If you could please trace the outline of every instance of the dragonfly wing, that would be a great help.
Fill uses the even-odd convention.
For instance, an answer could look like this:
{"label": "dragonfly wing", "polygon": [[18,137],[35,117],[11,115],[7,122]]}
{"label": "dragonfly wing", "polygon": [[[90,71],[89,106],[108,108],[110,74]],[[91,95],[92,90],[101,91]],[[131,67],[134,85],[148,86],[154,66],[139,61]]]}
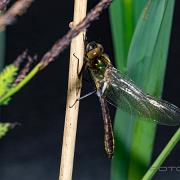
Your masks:
{"label": "dragonfly wing", "polygon": [[109,68],[106,72],[105,78],[108,83],[108,87],[105,93],[105,96],[115,105],[123,110],[132,114],[141,116],[142,117],[153,120],[161,124],[170,125],[180,125],[180,109],[172,104],[166,101],[156,99],[145,93],[140,89],[134,85],[132,81],[127,78],[122,76],[117,69],[113,68]]}

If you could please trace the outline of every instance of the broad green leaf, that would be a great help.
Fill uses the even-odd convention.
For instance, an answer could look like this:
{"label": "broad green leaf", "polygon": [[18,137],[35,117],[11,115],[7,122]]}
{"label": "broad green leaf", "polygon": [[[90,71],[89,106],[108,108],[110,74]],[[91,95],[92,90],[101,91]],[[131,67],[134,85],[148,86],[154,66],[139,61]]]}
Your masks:
{"label": "broad green leaf", "polygon": [[142,11],[147,1],[148,0],[134,0],[133,3],[134,3],[133,5],[133,9],[134,15],[133,13],[134,16],[133,17],[136,25],[137,23],[137,22]]}
{"label": "broad green leaf", "polygon": [[110,8],[110,19],[112,34],[114,50],[115,59],[118,61],[116,61],[116,65],[122,72],[126,72],[127,58],[127,54],[129,49],[129,45],[131,40],[134,28],[134,24],[133,13],[132,14],[133,8],[133,0],[114,0],[111,5]]}
{"label": "broad green leaf", "polygon": [[[148,0],[140,0],[142,1],[136,0],[114,0],[110,8],[110,18],[114,50],[115,60],[117,68],[124,74],[127,70],[127,57],[130,43],[134,29],[134,27],[145,3]],[[131,146],[131,140],[132,126],[133,122],[130,117],[127,118],[127,114],[117,110],[116,115],[114,127],[115,137],[116,148],[115,149],[115,157],[113,158],[111,171],[112,179],[118,180],[121,179],[127,179],[127,173],[129,158],[129,151]],[[123,119],[124,119],[131,119],[127,121],[129,122],[121,121]],[[127,137],[127,132],[129,133]]]}
{"label": "broad green leaf", "polygon": [[111,27],[113,42],[115,59],[117,68],[122,72],[126,72],[127,58],[129,47],[134,29],[135,25],[144,6],[147,0],[114,0],[110,7],[110,14],[109,12],[110,18]]}
{"label": "broad green leaf", "polygon": [[[161,96],[165,71],[169,40],[174,6],[174,0],[152,0],[148,1],[147,5],[138,23],[136,30],[134,34],[129,53],[128,58],[128,63],[127,65],[128,73],[131,77],[136,83],[138,85],[150,94],[157,97]],[[146,171],[151,159],[152,152],[154,139],[156,128],[155,124],[152,124],[141,121],[137,118],[134,122],[133,133],[131,145],[130,159],[129,166],[128,175],[128,179],[140,179]]]}
{"label": "broad green leaf", "polygon": [[[127,66],[122,69],[127,69],[129,75],[135,82],[139,86],[151,95],[160,96],[162,91],[164,73],[165,69],[171,25],[173,12],[174,0],[149,0],[146,5],[140,18],[133,37],[128,56]],[[128,115],[118,110],[116,114],[114,129],[115,133],[115,139],[116,145],[114,158],[112,162],[112,180],[125,180],[129,179],[138,180],[143,176],[150,162],[155,132],[155,124],[148,123],[144,121],[134,120]],[[139,12],[137,7],[141,6],[144,1],[139,2],[140,6],[138,6],[138,0],[134,5],[134,21],[136,21]],[[114,51],[118,51],[118,39],[113,43],[117,45]],[[118,36],[123,39],[124,34],[120,31]],[[116,39],[116,34],[113,34],[113,40]],[[117,16],[113,16],[116,17],[116,23],[117,21]],[[113,26],[112,29],[116,29]],[[119,59],[115,60],[119,62]],[[112,22],[111,24],[115,26]],[[116,31],[117,35],[118,31]]]}

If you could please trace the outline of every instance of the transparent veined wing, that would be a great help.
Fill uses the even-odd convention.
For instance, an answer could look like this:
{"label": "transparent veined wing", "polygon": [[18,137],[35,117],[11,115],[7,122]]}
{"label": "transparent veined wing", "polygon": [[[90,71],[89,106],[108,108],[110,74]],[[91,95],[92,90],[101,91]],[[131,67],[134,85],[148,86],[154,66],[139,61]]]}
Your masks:
{"label": "transparent veined wing", "polygon": [[113,68],[108,68],[106,71],[105,76],[108,86],[105,92],[105,96],[116,106],[129,113],[150,119],[164,125],[180,125],[180,109],[174,105],[166,101],[160,100],[159,100],[145,93],[135,85],[134,85],[132,81],[127,78],[122,76],[117,69]]}

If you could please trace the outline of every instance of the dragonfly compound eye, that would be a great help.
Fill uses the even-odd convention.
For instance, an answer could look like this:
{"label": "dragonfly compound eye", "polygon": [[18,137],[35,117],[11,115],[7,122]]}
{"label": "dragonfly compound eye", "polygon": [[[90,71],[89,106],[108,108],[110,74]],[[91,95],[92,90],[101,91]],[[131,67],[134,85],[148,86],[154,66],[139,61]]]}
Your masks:
{"label": "dragonfly compound eye", "polygon": [[88,43],[86,47],[86,52],[88,53],[90,51],[95,49],[96,47],[97,49],[97,43],[95,41],[91,41],[93,42]]}

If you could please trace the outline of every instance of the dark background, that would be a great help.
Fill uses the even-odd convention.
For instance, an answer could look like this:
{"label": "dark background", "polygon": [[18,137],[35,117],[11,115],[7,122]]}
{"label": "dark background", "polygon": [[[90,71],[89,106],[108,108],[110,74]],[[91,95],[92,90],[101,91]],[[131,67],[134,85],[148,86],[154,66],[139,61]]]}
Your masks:
{"label": "dark background", "polygon": [[[8,106],[4,107],[2,115],[3,121],[20,122],[21,126],[16,128],[8,133],[0,142],[0,180],[42,180],[53,180],[58,179],[59,168],[65,111],[68,71],[69,49],[63,52],[56,61],[51,64],[44,70],[40,73],[18,93],[14,97]],[[54,42],[65,34],[69,29],[68,24],[72,21],[73,11],[73,1],[68,0],[64,1],[42,1],[35,1],[25,15],[19,18],[15,24],[7,28],[6,60],[6,64],[11,63],[24,49],[28,48],[30,54],[38,54],[39,59],[51,47]],[[103,137],[103,125],[100,106],[97,97],[94,95],[81,101],[80,106],[74,169],[73,179],[78,180],[106,180],[110,179],[110,162],[104,152]],[[168,61],[166,73],[163,98],[180,107],[180,85],[179,81],[180,71],[180,51],[178,50],[180,38],[180,24],[178,20],[180,4],[177,0],[176,5]],[[107,10],[101,16],[99,22],[94,22],[88,30],[88,40],[95,40],[103,44],[107,53],[113,58],[113,52],[109,22]],[[175,127],[158,126],[157,133],[153,155],[153,161],[166,144],[177,128]],[[162,166],[180,166],[179,154],[180,146],[178,144]],[[155,177],[156,180],[180,179],[180,172],[159,173]],[[92,90],[92,85],[84,82],[82,94],[86,94]],[[96,0],[91,0],[88,5],[88,9],[92,8],[98,1]],[[112,117],[114,113],[114,109],[112,107]]]}

